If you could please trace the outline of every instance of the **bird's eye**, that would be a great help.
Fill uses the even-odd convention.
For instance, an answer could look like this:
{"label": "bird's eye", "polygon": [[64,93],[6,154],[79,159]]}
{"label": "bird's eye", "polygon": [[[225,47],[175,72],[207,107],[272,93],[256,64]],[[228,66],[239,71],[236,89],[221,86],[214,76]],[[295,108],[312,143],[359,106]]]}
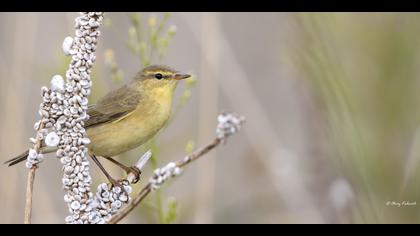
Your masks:
{"label": "bird's eye", "polygon": [[161,73],[157,73],[156,75],[155,73],[155,78],[159,80],[163,78],[163,75]]}

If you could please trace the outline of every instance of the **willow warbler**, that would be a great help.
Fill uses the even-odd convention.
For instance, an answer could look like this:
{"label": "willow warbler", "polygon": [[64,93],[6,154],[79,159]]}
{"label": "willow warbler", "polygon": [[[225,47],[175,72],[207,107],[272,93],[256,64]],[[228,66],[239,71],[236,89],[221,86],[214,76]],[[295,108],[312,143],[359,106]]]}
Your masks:
{"label": "willow warbler", "polygon": [[[85,126],[88,137],[91,141],[88,146],[90,155],[109,179],[110,177],[97,160],[96,156],[104,157],[125,169],[127,172],[131,169],[110,158],[137,147],[145,143],[149,140],[163,127],[170,117],[173,95],[175,89],[179,80],[187,78],[191,76],[187,74],[182,74],[166,66],[153,65],[145,68],[137,74],[131,82],[115,90],[110,92],[102,98],[96,104],[89,106],[88,111],[89,119],[85,122]],[[27,159],[28,150],[20,155],[6,162],[11,166]],[[47,153],[56,151],[56,149],[47,148],[44,143],[41,148],[41,153]]]}

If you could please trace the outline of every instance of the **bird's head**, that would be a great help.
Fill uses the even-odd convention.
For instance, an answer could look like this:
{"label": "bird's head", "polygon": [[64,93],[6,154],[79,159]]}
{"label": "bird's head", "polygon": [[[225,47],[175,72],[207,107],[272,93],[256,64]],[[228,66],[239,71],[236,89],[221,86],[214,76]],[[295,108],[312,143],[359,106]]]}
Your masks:
{"label": "bird's head", "polygon": [[190,77],[190,75],[181,73],[169,67],[161,65],[153,65],[145,68],[137,74],[135,80],[145,89],[150,91],[157,88],[160,89],[174,89],[178,81],[185,79]]}

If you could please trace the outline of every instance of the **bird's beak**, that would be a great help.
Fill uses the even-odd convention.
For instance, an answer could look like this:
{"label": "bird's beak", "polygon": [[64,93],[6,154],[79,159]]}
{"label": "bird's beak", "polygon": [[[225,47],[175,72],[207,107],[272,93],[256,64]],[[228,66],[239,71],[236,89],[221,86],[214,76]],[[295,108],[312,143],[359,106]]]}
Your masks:
{"label": "bird's beak", "polygon": [[180,80],[185,79],[191,77],[191,75],[187,74],[175,74],[174,79],[176,80]]}

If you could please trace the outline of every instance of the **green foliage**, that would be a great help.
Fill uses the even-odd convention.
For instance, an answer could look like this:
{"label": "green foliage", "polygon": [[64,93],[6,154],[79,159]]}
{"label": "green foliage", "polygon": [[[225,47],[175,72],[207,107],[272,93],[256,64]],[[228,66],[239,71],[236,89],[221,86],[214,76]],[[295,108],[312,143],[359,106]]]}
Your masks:
{"label": "green foliage", "polygon": [[176,32],[176,27],[174,26],[166,27],[167,22],[171,14],[169,13],[164,13],[163,18],[160,23],[155,15],[150,16],[147,20],[147,24],[143,26],[143,18],[142,14],[138,13],[130,13],[130,19],[131,25],[128,31],[128,40],[127,45],[131,52],[136,55],[139,56],[142,67],[150,65],[152,61],[156,60],[161,61],[165,54],[166,50],[170,43]]}
{"label": "green foliage", "polygon": [[[418,70],[416,64],[420,50],[418,43],[420,35],[416,29],[419,18],[419,14],[380,14],[320,13],[314,14],[297,14],[301,43],[298,50],[293,53],[300,70],[309,83],[316,100],[323,109],[321,113],[325,120],[330,132],[329,142],[334,144],[331,159],[356,188],[357,202],[353,215],[362,217],[353,220],[365,222],[394,222],[396,218],[407,221],[402,212],[386,206],[385,202],[391,200],[399,201],[419,199],[419,192],[409,190],[418,188],[414,186],[401,188],[406,169],[402,160],[408,159],[408,153],[404,150],[409,150],[418,125],[420,96],[417,90]],[[418,179],[418,174],[409,176]]]}
{"label": "green foliage", "polygon": [[191,77],[184,80],[185,82],[185,87],[183,92],[181,96],[176,105],[175,109],[175,113],[177,113],[189,100],[192,94],[192,89],[195,87],[197,80],[194,74],[190,73],[191,75]]}
{"label": "green foliage", "polygon": [[175,198],[172,197],[168,199],[167,207],[167,211],[163,219],[163,223],[165,224],[169,224],[173,223],[176,220],[177,216],[177,202]]}
{"label": "green foliage", "polygon": [[185,151],[186,155],[188,155],[192,154],[192,153],[194,150],[195,146],[195,142],[193,140],[189,140],[186,145],[185,147]]}
{"label": "green foliage", "polygon": [[106,49],[105,54],[104,52],[105,64],[109,69],[110,71],[110,78],[115,82],[120,83],[123,81],[124,75],[123,71],[119,68],[115,57],[114,51],[111,49]]}

